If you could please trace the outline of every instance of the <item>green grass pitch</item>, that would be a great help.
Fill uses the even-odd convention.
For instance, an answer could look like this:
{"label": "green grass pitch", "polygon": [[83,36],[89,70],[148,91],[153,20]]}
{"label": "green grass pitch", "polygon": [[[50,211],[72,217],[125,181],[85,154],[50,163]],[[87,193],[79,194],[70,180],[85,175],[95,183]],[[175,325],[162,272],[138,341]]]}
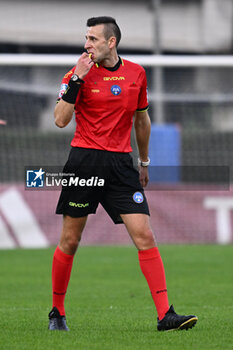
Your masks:
{"label": "green grass pitch", "polygon": [[67,322],[71,332],[48,332],[48,313],[51,307],[51,263],[54,249],[0,251],[0,349],[8,350],[45,350],[49,349],[84,350],[168,350],[209,349],[224,350],[233,348],[233,246],[164,245],[159,248],[165,265],[170,303],[173,303],[178,313],[195,313],[199,319],[195,327],[188,331],[160,332],[156,331],[156,313],[148,287],[139,267],[136,248],[132,247],[81,247],[76,256],[66,300]]}

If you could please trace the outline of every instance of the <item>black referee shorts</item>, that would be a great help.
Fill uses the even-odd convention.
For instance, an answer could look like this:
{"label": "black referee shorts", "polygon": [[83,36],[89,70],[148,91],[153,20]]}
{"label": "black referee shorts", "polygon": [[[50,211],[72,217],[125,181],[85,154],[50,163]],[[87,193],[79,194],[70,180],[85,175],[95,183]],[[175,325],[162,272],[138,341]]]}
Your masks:
{"label": "black referee shorts", "polygon": [[121,153],[75,147],[71,149],[68,160],[63,169],[63,178],[66,179],[67,186],[63,186],[57,207],[56,212],[58,214],[68,215],[72,217],[81,217],[95,213],[99,203],[101,204],[114,222],[115,223],[123,223],[120,214],[142,213],[150,215],[148,206],[144,191],[139,181],[139,173],[133,166],[132,157],[127,153]]}

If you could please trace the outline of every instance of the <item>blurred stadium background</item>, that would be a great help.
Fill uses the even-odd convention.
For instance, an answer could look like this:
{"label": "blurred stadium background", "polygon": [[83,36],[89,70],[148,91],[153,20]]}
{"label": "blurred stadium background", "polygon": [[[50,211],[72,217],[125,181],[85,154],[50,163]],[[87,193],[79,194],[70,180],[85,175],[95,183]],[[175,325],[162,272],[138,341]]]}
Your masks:
{"label": "blurred stadium background", "polygon": [[[71,123],[65,130],[56,128],[53,121],[53,111],[62,77],[76,62],[83,49],[87,18],[100,15],[110,15],[116,18],[122,30],[123,37],[119,49],[119,54],[143,65],[147,72],[152,130],[150,146],[151,168],[151,184],[146,193],[150,204],[152,222],[159,243],[216,243],[225,244],[233,242],[233,192],[230,185],[232,181],[233,147],[233,0],[173,0],[97,1],[48,1],[9,0],[0,2],[0,248],[29,247],[42,247],[57,243],[61,227],[61,217],[54,214],[59,191],[25,190],[25,167],[32,169],[45,168],[49,166],[62,166],[66,161],[75,125]],[[124,227],[114,225],[100,207],[97,214],[90,217],[83,236],[82,244],[130,244]],[[133,158],[137,158],[137,151],[134,147]],[[132,132],[132,144],[134,145],[134,137]]]}

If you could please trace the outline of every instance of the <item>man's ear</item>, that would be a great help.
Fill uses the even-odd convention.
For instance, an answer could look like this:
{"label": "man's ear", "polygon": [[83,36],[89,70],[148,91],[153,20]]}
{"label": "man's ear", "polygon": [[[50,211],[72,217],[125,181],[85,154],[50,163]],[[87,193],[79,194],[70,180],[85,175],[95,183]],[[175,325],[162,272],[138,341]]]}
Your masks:
{"label": "man's ear", "polygon": [[116,45],[116,37],[113,36],[109,38],[108,43],[110,49],[114,48]]}

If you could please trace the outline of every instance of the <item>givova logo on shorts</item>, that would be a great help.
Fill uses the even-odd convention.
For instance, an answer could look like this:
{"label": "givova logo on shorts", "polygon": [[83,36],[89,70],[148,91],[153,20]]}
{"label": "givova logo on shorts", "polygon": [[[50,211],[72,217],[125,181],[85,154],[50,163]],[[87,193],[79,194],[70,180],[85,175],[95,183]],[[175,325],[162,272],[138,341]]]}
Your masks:
{"label": "givova logo on shorts", "polygon": [[144,200],[143,194],[140,192],[136,192],[133,194],[133,198],[134,202],[138,203],[139,204],[143,202]]}
{"label": "givova logo on shorts", "polygon": [[69,206],[77,208],[85,208],[89,206],[89,203],[81,203],[69,202]]}

